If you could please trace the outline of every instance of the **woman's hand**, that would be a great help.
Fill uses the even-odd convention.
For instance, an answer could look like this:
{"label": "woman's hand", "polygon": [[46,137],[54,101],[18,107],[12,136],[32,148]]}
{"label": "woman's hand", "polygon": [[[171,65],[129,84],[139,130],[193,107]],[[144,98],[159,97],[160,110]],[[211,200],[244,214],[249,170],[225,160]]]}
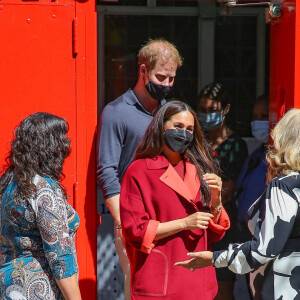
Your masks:
{"label": "woman's hand", "polygon": [[184,218],[174,220],[166,222],[162,222],[158,225],[155,238],[154,237],[154,241],[173,235],[177,233],[185,230],[198,229],[207,229],[208,227],[209,221],[214,217],[213,214],[204,212],[197,212]]}
{"label": "woman's hand", "polygon": [[192,257],[192,259],[175,263],[174,265],[177,266],[179,266],[192,270],[214,265],[213,264],[212,261],[213,253],[209,251],[202,251],[200,252],[196,252],[188,253],[187,255],[190,257]]}
{"label": "woman's hand", "polygon": [[184,218],[185,229],[189,229],[187,230],[194,229],[207,229],[208,227],[209,221],[214,217],[211,213],[201,212],[197,212]]}
{"label": "woman's hand", "polygon": [[212,207],[214,207],[214,208],[220,205],[221,203],[221,197],[222,185],[222,181],[220,177],[215,174],[211,173],[207,173],[203,175],[204,180],[205,180],[209,187],[211,192],[212,202]]}

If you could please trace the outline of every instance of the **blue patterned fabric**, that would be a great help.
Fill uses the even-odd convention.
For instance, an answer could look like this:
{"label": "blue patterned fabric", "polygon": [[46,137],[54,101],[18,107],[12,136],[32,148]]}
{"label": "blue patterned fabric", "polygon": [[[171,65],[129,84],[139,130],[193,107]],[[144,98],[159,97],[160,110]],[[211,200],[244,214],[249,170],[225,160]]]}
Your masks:
{"label": "blue patterned fabric", "polygon": [[58,184],[53,180],[36,175],[33,182],[37,187],[37,193],[35,197],[27,198],[23,197],[18,193],[16,182],[11,182],[2,195],[0,209],[0,299],[16,300],[14,299],[26,300],[45,299],[49,300],[64,299],[55,280],[69,277],[78,272],[77,258],[74,240],[76,231],[79,225],[79,218],[72,206],[68,204]]}

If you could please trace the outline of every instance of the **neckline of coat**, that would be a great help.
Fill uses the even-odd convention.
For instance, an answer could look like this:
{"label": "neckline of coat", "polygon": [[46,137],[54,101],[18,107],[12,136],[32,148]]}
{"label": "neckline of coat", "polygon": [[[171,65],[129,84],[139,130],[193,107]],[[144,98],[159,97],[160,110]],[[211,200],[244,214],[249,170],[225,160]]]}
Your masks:
{"label": "neckline of coat", "polygon": [[168,186],[181,196],[192,204],[197,211],[198,209],[194,202],[199,191],[200,187],[200,182],[195,165],[194,165],[184,156],[185,167],[185,171],[184,180],[182,179],[174,168],[169,162],[162,154],[154,158],[146,158],[146,164],[148,169],[167,169],[159,178],[162,182]]}

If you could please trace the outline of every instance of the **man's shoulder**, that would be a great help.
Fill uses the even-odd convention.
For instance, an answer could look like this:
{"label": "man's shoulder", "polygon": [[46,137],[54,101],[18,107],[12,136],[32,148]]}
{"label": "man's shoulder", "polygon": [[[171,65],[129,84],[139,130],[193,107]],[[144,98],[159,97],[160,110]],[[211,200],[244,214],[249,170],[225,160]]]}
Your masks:
{"label": "man's shoulder", "polygon": [[129,103],[127,102],[131,102],[135,100],[134,97],[132,90],[129,90],[117,98],[106,105],[104,109],[104,112],[111,109],[116,110],[122,110],[122,111],[127,108]]}
{"label": "man's shoulder", "polygon": [[100,122],[101,126],[105,126],[109,124],[111,125],[114,124],[115,126],[119,126],[125,123],[126,123],[126,118],[123,118],[124,115],[127,115],[128,110],[129,106],[126,101],[127,96],[125,94],[129,93],[127,92],[122,95],[116,99],[106,105],[104,108],[100,118]]}

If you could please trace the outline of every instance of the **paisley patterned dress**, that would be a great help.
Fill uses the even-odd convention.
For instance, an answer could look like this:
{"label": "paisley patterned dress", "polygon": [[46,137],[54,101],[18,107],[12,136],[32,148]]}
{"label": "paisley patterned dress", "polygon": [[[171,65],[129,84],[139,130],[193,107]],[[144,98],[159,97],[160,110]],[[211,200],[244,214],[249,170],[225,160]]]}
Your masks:
{"label": "paisley patterned dress", "polygon": [[35,197],[27,198],[23,197],[18,193],[16,184],[13,180],[6,189],[0,199],[0,299],[17,300],[33,300],[38,299],[49,300],[64,299],[55,280],[69,277],[78,272],[77,258],[74,241],[75,234],[79,224],[79,219],[77,213],[67,202],[58,184],[53,180],[36,175],[33,181],[37,188],[37,193]]}

